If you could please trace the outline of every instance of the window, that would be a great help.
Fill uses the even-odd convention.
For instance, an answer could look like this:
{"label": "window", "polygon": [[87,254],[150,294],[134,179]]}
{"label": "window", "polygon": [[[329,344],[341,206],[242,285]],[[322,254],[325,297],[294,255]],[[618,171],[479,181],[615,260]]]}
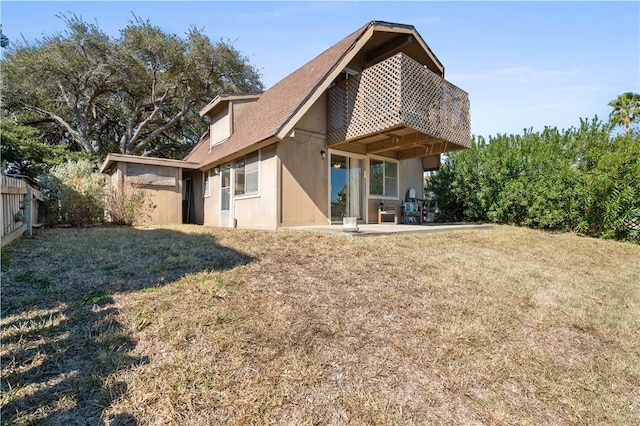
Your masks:
{"label": "window", "polygon": [[398,198],[398,163],[394,162],[372,159],[370,161],[370,191],[369,189],[370,195],[374,195],[384,197]]}
{"label": "window", "polygon": [[210,172],[208,171],[203,173],[203,196],[206,197],[210,196],[210,187],[209,183],[210,179],[209,178]]}
{"label": "window", "polygon": [[176,186],[176,172],[175,168],[141,164],[128,164],[126,170],[126,174],[129,178],[128,181],[133,184],[140,185],[171,186]]}
{"label": "window", "polygon": [[259,151],[257,151],[240,158],[234,164],[234,175],[235,179],[234,192],[234,196],[251,195],[259,194],[259,164],[260,160],[259,155]]}

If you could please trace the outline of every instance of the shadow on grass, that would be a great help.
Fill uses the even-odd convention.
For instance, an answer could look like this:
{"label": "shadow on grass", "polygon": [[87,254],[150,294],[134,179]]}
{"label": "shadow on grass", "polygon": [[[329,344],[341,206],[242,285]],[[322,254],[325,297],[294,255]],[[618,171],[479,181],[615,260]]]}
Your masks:
{"label": "shadow on grass", "polygon": [[121,413],[110,419],[104,415],[105,410],[128,390],[126,384],[117,380],[117,373],[148,362],[146,357],[137,355],[129,329],[118,322],[118,311],[112,296],[141,291],[158,291],[158,297],[162,297],[161,288],[187,275],[203,272],[214,273],[252,262],[253,258],[218,244],[213,236],[202,233],[185,233],[169,229],[94,228],[82,229],[51,230],[36,238],[21,241],[2,250],[2,320],[0,324],[2,343],[1,361],[2,369],[2,424],[112,424],[127,425],[138,424],[131,413]]}

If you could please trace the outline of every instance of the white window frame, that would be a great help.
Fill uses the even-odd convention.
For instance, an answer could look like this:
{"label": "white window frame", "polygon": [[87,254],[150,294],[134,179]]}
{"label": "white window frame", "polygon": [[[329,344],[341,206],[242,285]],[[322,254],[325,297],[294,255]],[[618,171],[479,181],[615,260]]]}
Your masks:
{"label": "white window frame", "polygon": [[[384,157],[372,156],[368,158],[367,183],[367,193],[369,197],[373,199],[394,200],[400,200],[400,161]],[[384,195],[386,192],[386,168],[383,168],[384,173],[383,178],[383,195],[371,194],[371,160],[380,161],[384,163],[392,163],[396,164],[396,174],[397,172],[396,181],[396,196],[392,196]]]}
{"label": "white window frame", "polygon": [[[260,197],[261,193],[260,189],[261,185],[260,179],[261,173],[261,150],[257,150],[248,153],[245,155],[234,160],[232,164],[233,184],[233,199],[242,199],[255,198]],[[255,153],[257,153],[257,169],[255,172],[257,175],[257,188],[256,192],[235,195],[236,178],[236,162],[244,157],[245,180],[244,187],[246,192],[246,158]]]}

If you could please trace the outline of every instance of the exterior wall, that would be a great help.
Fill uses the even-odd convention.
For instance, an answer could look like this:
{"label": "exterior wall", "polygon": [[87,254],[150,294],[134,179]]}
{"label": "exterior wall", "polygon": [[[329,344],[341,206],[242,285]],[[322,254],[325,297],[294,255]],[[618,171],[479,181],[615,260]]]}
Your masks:
{"label": "exterior wall", "polygon": [[210,144],[214,145],[228,138],[231,134],[231,125],[228,108],[226,108],[211,117],[210,132]]}
{"label": "exterior wall", "polygon": [[[394,205],[399,206],[404,201],[408,190],[412,188],[416,190],[416,198],[423,199],[423,171],[421,158],[414,158],[400,161],[398,166],[399,180],[399,188],[398,199],[394,200],[384,199],[385,205]],[[380,205],[380,198],[373,198],[368,196],[367,203],[367,214],[366,223],[378,223],[378,209]],[[367,172],[368,174],[368,165]]]}
{"label": "exterior wall", "polygon": [[[265,229],[274,229],[281,226],[324,225],[330,223],[329,196],[329,167],[330,155],[326,145],[326,97],[324,94],[296,124],[293,136],[261,150],[259,186],[259,195],[233,197],[232,205],[234,224],[240,228]],[[422,198],[423,170],[421,157],[400,161],[398,165],[399,190],[397,199],[385,200],[386,205],[400,205],[410,188],[416,189],[416,198]],[[220,226],[220,176],[210,171],[210,196],[202,198],[203,224],[211,226]],[[366,167],[365,188],[365,222],[377,224],[380,199],[370,197],[368,185],[369,160],[364,162]],[[246,105],[233,103],[233,117],[235,122]],[[202,183],[194,181],[194,194],[202,196]],[[352,145],[342,145],[339,150],[349,151]],[[325,150],[325,158],[320,154]]]}
{"label": "exterior wall", "polygon": [[[210,226],[219,226],[220,193],[220,176],[215,174],[212,169],[210,171],[209,184],[209,196],[204,196],[202,190],[200,192],[200,197],[202,197],[203,203],[204,217],[203,224]],[[205,174],[209,172],[205,170]]]}
{"label": "exterior wall", "polygon": [[[295,125],[296,130],[300,130],[320,135],[324,138],[327,130],[326,125],[327,115],[326,94],[322,94],[304,115]],[[297,140],[302,138],[296,137]]]}
{"label": "exterior wall", "polygon": [[117,188],[121,187],[124,181],[124,177],[126,172],[126,164],[122,163],[118,163],[114,169],[110,176],[111,188]]}
{"label": "exterior wall", "polygon": [[241,197],[234,197],[233,204],[234,216],[238,228],[265,229],[276,229],[277,225],[277,166],[276,145],[271,146],[261,150],[261,156],[259,172],[259,195],[255,196]]}
{"label": "exterior wall", "polygon": [[[325,143],[326,127],[326,97],[324,94],[296,125],[295,137],[286,140],[278,145],[278,156],[281,161],[281,217],[280,226],[321,225],[330,223],[329,200],[329,165],[330,157]],[[416,198],[422,198],[423,173],[422,162],[420,158],[399,161],[398,165],[399,189],[398,198],[394,200],[385,200],[386,205],[400,205],[410,188],[416,189]],[[368,180],[369,164],[368,159],[365,163],[365,222],[377,224],[380,199],[369,196]],[[326,160],[320,154],[323,149],[326,153]],[[349,148],[349,145],[343,145],[339,148]],[[362,155],[358,150],[353,151]]]}
{"label": "exterior wall", "polygon": [[[378,223],[378,209],[380,206],[380,199],[367,197],[367,212],[366,223],[371,224]],[[385,200],[385,205],[392,205],[397,202],[389,202]]]}
{"label": "exterior wall", "polygon": [[[275,144],[261,150],[259,173],[259,195],[233,197],[232,203],[233,217],[238,228],[265,229],[276,229],[277,225],[277,150]],[[220,226],[220,177],[212,171],[210,177],[210,196],[203,199],[204,215],[203,224],[210,226]]]}
{"label": "exterior wall", "polygon": [[327,159],[323,159],[320,150],[326,150],[324,138],[310,137],[303,144],[296,141],[302,136],[296,136],[296,140],[287,139],[278,145],[278,155],[281,161],[281,226],[318,225],[325,225],[329,222],[328,213],[328,187],[329,183]]}
{"label": "exterior wall", "polygon": [[408,190],[412,188],[415,189],[416,194],[416,198],[421,199],[423,198],[423,173],[422,158],[414,158],[401,161],[399,170],[400,184],[400,188],[399,196],[401,202],[404,201]]}
{"label": "exterior wall", "polygon": [[[328,198],[328,187],[329,183],[328,170],[329,156],[325,141],[326,129],[326,98],[323,94],[297,124],[294,137],[286,139],[278,145],[278,156],[281,161],[281,213],[280,226],[317,225],[325,225],[329,223]],[[321,151],[325,151],[326,158],[322,158]]]}
{"label": "exterior wall", "polygon": [[[182,169],[173,167],[133,164],[119,162],[110,178],[112,187],[119,187],[123,184],[130,189],[136,190],[140,189],[145,191],[150,197],[150,201],[155,206],[148,219],[142,223],[163,224],[182,224]],[[137,167],[135,176],[128,176],[133,169],[129,170],[130,166]],[[140,174],[142,169],[146,174]],[[173,175],[168,176],[169,172]]]}

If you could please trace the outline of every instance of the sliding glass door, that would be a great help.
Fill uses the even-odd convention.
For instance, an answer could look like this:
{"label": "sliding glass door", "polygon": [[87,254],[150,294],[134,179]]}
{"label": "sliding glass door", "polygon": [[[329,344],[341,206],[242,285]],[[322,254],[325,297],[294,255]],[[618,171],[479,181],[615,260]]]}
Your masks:
{"label": "sliding glass door", "polygon": [[364,187],[363,183],[364,169],[364,160],[359,158],[336,154],[331,154],[330,172],[331,200],[331,218],[332,222],[342,222],[343,217],[355,217],[359,220],[363,220],[363,211]]}

